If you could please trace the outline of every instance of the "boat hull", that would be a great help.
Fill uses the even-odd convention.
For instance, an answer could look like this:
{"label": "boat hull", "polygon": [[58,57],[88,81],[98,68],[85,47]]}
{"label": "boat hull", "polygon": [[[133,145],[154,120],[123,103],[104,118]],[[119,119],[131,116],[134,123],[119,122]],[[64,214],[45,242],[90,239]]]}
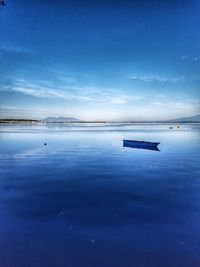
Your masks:
{"label": "boat hull", "polygon": [[161,143],[159,142],[147,142],[143,141],[131,140],[123,140],[123,147],[127,147],[139,149],[143,149],[152,150],[159,151],[158,146]]}

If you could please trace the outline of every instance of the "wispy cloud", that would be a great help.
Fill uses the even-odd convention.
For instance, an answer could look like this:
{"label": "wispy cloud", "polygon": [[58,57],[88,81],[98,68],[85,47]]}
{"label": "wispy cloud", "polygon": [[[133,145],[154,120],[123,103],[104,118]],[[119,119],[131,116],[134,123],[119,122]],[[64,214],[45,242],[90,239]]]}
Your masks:
{"label": "wispy cloud", "polygon": [[114,104],[119,105],[127,103],[127,101],[125,99],[121,98],[117,97],[119,98],[116,97],[111,99],[111,103]]}
{"label": "wispy cloud", "polygon": [[128,75],[128,78],[134,80],[146,82],[160,82],[167,83],[165,82],[172,83],[183,82],[199,80],[200,79],[200,75],[193,75],[186,77],[182,76],[178,77],[169,77],[158,75]]}
{"label": "wispy cloud", "polygon": [[36,51],[31,49],[23,48],[25,47],[16,46],[1,44],[0,47],[0,52],[5,53],[23,54],[32,55],[36,54]]}
{"label": "wispy cloud", "polygon": [[92,93],[93,88],[83,87],[82,88],[76,87],[70,86],[72,87],[58,88],[54,87],[54,86],[49,84],[45,86],[45,85],[41,86],[40,84],[27,82],[22,79],[17,79],[19,80],[14,81],[12,85],[1,85],[0,91],[4,91],[15,92],[23,94],[41,98],[59,98],[67,100],[91,101],[94,99],[90,96],[90,93]]}
{"label": "wispy cloud", "polygon": [[191,100],[180,102],[182,101],[156,101],[151,104],[155,106],[155,107],[159,109],[159,108],[166,111],[166,113],[170,113],[171,111],[175,111],[178,113],[187,114],[186,117],[189,114],[198,113],[199,109],[199,107],[200,101],[196,101],[192,99]]}
{"label": "wispy cloud", "polygon": [[[32,118],[42,118],[50,115],[57,116],[63,115],[72,116],[83,119],[113,119],[117,118],[122,119],[139,119],[152,118],[156,119],[167,118],[176,116],[184,116],[188,114],[193,114],[198,111],[199,103],[194,99],[187,99],[182,96],[171,99],[169,94],[158,94],[153,91],[143,93],[136,89],[116,88],[103,88],[99,86],[93,86],[81,85],[81,83],[74,80],[73,84],[70,84],[66,81],[62,83],[58,83],[53,80],[35,80],[33,81],[15,77],[9,79],[9,77],[4,77],[4,79],[0,79],[0,91],[4,91],[12,93],[27,95],[37,98],[43,99],[46,101],[33,101],[34,105],[28,107],[32,100],[28,99],[27,104],[25,101],[22,106],[15,103],[16,107],[9,106],[3,108],[1,104],[1,113],[3,113],[5,117],[11,117],[15,116],[20,117],[24,116]],[[146,77],[145,75],[145,83],[148,79],[152,80],[154,78],[160,81],[160,78],[156,76]],[[16,99],[21,96],[14,95]],[[54,107],[52,110],[52,102]],[[8,105],[11,102],[7,101]],[[51,99],[54,101],[47,101]]]}
{"label": "wispy cloud", "polygon": [[28,115],[39,115],[47,113],[47,110],[46,109],[36,108],[38,109],[32,108],[24,108],[16,106],[5,105],[1,105],[0,109],[1,113],[9,113],[11,115],[16,115],[14,114],[19,113],[23,115],[21,116]]}
{"label": "wispy cloud", "polygon": [[181,59],[184,60],[188,59],[190,57],[186,56],[182,56]]}
{"label": "wispy cloud", "polygon": [[138,80],[146,82],[155,82],[153,81],[161,82],[165,82],[169,80],[167,78],[156,75],[128,75],[128,77],[129,79]]}
{"label": "wispy cloud", "polygon": [[185,55],[181,57],[182,60],[186,60],[195,61],[199,61],[200,60],[200,56],[195,56],[193,57],[189,56],[185,56]]}
{"label": "wispy cloud", "polygon": [[74,85],[76,84],[71,85],[67,83],[60,85],[55,84],[50,81],[42,81],[32,82],[19,78],[15,78],[14,80],[4,79],[4,84],[2,81],[1,84],[0,91],[14,92],[39,98],[47,98],[60,99],[68,101],[75,101],[95,103],[104,103],[112,105],[123,105],[127,103],[135,102],[139,101],[145,97],[133,92],[125,94],[123,89],[108,88],[104,88],[93,86],[86,86]]}

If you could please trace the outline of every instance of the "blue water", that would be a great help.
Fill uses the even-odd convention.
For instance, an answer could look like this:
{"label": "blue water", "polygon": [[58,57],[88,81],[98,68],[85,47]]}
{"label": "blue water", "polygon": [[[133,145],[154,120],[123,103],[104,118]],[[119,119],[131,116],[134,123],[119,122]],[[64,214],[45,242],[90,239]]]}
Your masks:
{"label": "blue water", "polygon": [[[9,267],[110,267],[200,267],[200,125],[181,125],[180,129],[169,130],[169,125],[137,125],[75,125],[30,126],[22,125],[6,125],[0,127],[0,267]],[[160,142],[159,148],[162,152],[128,148],[122,149],[122,138]]]}

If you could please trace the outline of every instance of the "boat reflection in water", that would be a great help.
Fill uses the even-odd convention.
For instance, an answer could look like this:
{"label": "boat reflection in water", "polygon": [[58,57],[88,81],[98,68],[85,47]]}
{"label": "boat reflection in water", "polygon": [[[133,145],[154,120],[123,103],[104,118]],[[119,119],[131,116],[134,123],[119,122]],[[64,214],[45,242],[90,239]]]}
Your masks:
{"label": "boat reflection in water", "polygon": [[149,150],[160,151],[158,147],[158,144],[159,146],[160,142],[148,142],[144,141],[130,140],[123,140],[123,147],[126,147],[138,149],[144,149]]}

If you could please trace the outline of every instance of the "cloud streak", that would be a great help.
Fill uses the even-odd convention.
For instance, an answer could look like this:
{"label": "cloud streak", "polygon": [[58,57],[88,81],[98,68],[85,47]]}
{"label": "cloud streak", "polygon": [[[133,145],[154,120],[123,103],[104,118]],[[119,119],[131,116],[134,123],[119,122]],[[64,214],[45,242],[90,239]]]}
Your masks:
{"label": "cloud streak", "polygon": [[102,88],[94,86],[79,86],[66,84],[66,85],[59,86],[54,84],[49,81],[37,81],[37,83],[29,82],[23,79],[18,79],[13,80],[5,79],[0,88],[0,91],[10,92],[17,93],[39,98],[60,99],[68,101],[74,101],[94,103],[104,103],[112,105],[122,105],[133,102],[138,102],[145,97],[138,94],[132,92],[125,95],[123,89],[107,88]]}
{"label": "cloud streak", "polygon": [[35,55],[36,53],[36,51],[29,49],[17,46],[7,45],[0,45],[0,52],[4,53],[19,54]]}
{"label": "cloud streak", "polygon": [[192,56],[182,56],[181,59],[184,60],[198,61],[200,60],[200,56],[190,57]]}
{"label": "cloud streak", "polygon": [[15,92],[35,97],[44,98],[59,98],[67,100],[89,101],[93,101],[93,98],[84,92],[92,92],[93,88],[83,87],[84,88],[72,87],[74,86],[63,88],[55,88],[49,85],[50,86],[42,86],[35,83],[26,82],[26,81],[18,79],[17,81],[13,82],[13,84],[11,85],[2,85],[0,89],[0,91]]}
{"label": "cloud streak", "polygon": [[[105,88],[94,86],[81,85],[80,81],[73,80],[73,84],[69,84],[68,81],[62,83],[49,80],[38,80],[34,82],[19,78],[2,77],[1,82],[0,91],[31,96],[37,98],[46,100],[42,102],[40,101],[35,101],[31,108],[28,104],[32,102],[32,99],[28,99],[23,106],[16,104],[16,106],[13,110],[12,105],[3,108],[3,110],[1,105],[1,113],[3,113],[5,117],[13,117],[15,114],[18,118],[26,115],[26,117],[43,118],[50,115],[57,116],[65,115],[68,116],[73,116],[84,120],[91,119],[115,120],[117,118],[123,120],[129,120],[150,118],[159,119],[168,119],[177,116],[184,116],[188,114],[193,114],[198,111],[199,103],[192,100],[193,101],[179,97],[173,97],[173,101],[169,97],[169,95],[157,94],[153,91],[146,92],[145,94],[136,89],[128,89]],[[158,80],[159,82],[163,81],[157,76],[145,76],[145,80]],[[143,77],[138,76],[133,78],[134,79]],[[14,97],[20,99],[20,95]],[[53,101],[48,101],[48,99],[53,99]]]}
{"label": "cloud streak", "polygon": [[116,98],[112,98],[111,101],[112,104],[121,105],[121,104],[125,104],[128,102],[124,99],[115,97]]}
{"label": "cloud streak", "polygon": [[128,78],[133,80],[147,82],[152,83],[152,82],[169,83],[187,82],[188,81],[195,81],[200,79],[200,76],[198,75],[194,75],[187,77],[181,76],[183,77],[168,77],[157,75],[128,75]]}

